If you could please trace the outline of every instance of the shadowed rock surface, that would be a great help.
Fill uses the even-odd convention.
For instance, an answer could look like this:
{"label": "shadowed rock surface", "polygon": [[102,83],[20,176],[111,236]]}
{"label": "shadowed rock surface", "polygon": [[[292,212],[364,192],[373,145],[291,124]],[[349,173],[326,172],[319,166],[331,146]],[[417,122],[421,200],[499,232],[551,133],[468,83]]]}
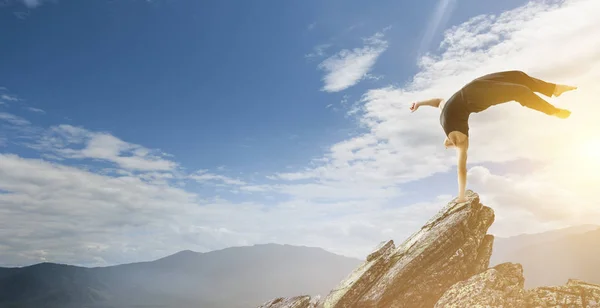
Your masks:
{"label": "shadowed rock surface", "polygon": [[[481,204],[478,195],[471,191],[467,192],[468,201],[461,203],[451,202],[439,212],[417,232],[397,247],[390,241],[380,243],[361,265],[336,287],[321,301],[313,302],[318,308],[389,308],[414,307],[504,307],[542,308],[551,307],[600,307],[600,286],[595,285],[572,279],[564,286],[535,288],[530,290],[524,288],[525,283],[522,264],[506,262],[488,269],[493,248],[494,236],[486,234],[494,219],[493,210]],[[297,306],[298,298],[281,298],[274,302],[267,303],[259,308],[292,308],[313,306]],[[300,299],[305,303],[309,303],[311,299],[307,296]]]}

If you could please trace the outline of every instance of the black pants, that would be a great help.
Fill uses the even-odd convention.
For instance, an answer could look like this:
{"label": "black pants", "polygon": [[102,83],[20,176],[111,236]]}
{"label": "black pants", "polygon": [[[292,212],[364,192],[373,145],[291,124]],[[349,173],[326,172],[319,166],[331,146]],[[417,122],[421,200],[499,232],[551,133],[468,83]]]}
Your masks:
{"label": "black pants", "polygon": [[464,88],[464,93],[467,99],[467,105],[470,112],[480,112],[492,106],[507,102],[514,101],[518,102],[523,106],[542,112],[549,115],[554,114],[560,110],[534,93],[537,92],[549,97],[553,94],[556,84],[534,78],[521,71],[507,71],[490,74],[480,77],[474,80]]}

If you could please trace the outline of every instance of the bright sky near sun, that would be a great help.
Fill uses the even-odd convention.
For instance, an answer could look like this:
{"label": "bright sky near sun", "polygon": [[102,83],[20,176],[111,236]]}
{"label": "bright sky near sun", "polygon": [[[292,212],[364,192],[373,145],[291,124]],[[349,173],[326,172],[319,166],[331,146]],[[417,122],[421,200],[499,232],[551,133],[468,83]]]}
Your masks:
{"label": "bright sky near sun", "polygon": [[408,111],[412,101],[449,96],[471,79],[493,71],[520,70],[548,81],[578,86],[578,90],[547,100],[574,113],[565,121],[510,103],[471,116],[468,187],[480,194],[483,203],[495,209],[496,222],[489,231],[501,237],[600,221],[600,120],[600,86],[600,2],[596,0],[536,1],[423,0],[419,1],[308,1],[70,0],[4,0],[0,6],[0,266],[21,266],[46,261],[92,266],[151,260],[186,249],[203,252],[233,246],[272,243],[312,246],[362,259],[382,240],[404,241],[457,193],[455,152],[444,149],[438,110],[424,107],[414,114]]}

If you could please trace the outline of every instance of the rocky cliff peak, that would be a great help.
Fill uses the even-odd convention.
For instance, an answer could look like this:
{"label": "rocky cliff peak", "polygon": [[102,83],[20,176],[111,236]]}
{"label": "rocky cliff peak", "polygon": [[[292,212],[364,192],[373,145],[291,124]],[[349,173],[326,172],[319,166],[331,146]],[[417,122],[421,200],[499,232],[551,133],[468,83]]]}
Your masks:
{"label": "rocky cliff peak", "polygon": [[570,280],[565,286],[540,288],[525,291],[522,265],[513,263],[504,263],[488,269],[492,251],[494,236],[486,234],[495,217],[492,209],[482,204],[478,195],[469,189],[466,202],[459,203],[453,199],[421,228],[398,246],[391,240],[379,244],[363,263],[342,281],[323,299],[311,299],[308,295],[291,298],[279,298],[263,304],[258,308],[355,308],[448,307],[555,307],[563,304],[572,307],[597,307],[600,297],[600,287],[576,280]]}

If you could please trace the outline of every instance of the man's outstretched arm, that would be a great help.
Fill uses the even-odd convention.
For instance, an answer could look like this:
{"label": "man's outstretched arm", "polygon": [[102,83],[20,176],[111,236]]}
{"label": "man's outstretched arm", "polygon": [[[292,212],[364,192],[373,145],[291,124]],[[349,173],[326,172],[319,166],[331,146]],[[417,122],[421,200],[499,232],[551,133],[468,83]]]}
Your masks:
{"label": "man's outstretched arm", "polygon": [[438,108],[443,99],[439,98],[434,98],[436,99],[433,99],[422,101],[417,102],[412,104],[410,109],[411,109],[412,112],[416,111],[419,107],[424,106],[429,106],[433,107]]}

